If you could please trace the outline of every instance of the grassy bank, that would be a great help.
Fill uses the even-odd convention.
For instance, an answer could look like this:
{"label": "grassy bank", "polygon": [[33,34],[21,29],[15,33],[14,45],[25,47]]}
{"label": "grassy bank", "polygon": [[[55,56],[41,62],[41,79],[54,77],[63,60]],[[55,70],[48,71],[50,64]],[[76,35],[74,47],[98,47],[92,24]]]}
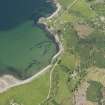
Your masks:
{"label": "grassy bank", "polygon": [[5,92],[1,94],[0,95],[0,105],[10,105],[11,101],[15,101],[14,102],[19,104],[20,105],[20,104],[27,105],[37,105],[47,97],[49,86],[49,72],[46,72],[46,73],[42,75],[43,76],[37,78],[31,82],[27,84],[21,86],[15,87],[6,92]]}

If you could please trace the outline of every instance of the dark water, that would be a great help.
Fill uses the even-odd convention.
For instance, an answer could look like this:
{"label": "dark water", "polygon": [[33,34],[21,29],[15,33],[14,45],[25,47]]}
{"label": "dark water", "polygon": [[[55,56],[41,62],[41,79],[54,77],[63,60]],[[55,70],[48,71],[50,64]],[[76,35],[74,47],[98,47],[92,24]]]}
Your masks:
{"label": "dark water", "polygon": [[0,0],[0,30],[12,28],[30,19],[34,19],[35,23],[40,16],[44,16],[48,14],[53,12],[54,10],[54,4],[53,6],[51,2],[48,2],[48,0]]}
{"label": "dark water", "polygon": [[55,6],[50,2],[45,1],[47,0],[0,0],[0,75],[7,74],[12,74],[19,78],[24,79],[28,77],[33,75],[39,71],[39,70],[48,65],[51,60],[52,56],[57,52],[56,45],[51,38],[48,32],[47,32],[36,25],[38,19],[42,16],[47,16],[53,12],[54,12],[55,8]]}

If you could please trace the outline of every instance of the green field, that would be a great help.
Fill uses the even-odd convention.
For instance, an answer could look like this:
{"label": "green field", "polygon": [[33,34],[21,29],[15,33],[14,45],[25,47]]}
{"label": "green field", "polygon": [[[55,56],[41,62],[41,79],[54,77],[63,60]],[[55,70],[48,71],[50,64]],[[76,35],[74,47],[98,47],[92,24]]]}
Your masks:
{"label": "green field", "polygon": [[42,75],[43,76],[37,78],[33,81],[32,82],[25,85],[20,86],[16,87],[13,88],[8,91],[1,94],[0,95],[0,105],[10,105],[11,101],[13,100],[14,102],[19,104],[19,105],[23,104],[24,105],[37,105],[44,100],[47,96],[49,88],[49,72],[46,72],[46,73]]}
{"label": "green field", "polygon": [[89,81],[89,85],[90,85],[88,88],[86,94],[87,92],[87,100],[94,102],[100,102],[103,97],[102,95],[102,91],[103,85],[102,84],[95,81]]}

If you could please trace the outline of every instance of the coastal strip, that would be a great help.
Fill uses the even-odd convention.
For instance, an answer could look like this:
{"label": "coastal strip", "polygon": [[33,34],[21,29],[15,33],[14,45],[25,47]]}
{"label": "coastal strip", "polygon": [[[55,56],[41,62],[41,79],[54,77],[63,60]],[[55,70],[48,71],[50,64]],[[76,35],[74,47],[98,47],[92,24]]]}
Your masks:
{"label": "coastal strip", "polygon": [[[48,33],[49,31],[54,37],[54,39],[59,48],[59,50],[56,55],[53,56],[51,62],[48,66],[41,70],[36,74],[29,78],[25,80],[18,80],[15,84],[6,86],[6,87],[1,89],[0,92],[1,93],[2,93],[10,89],[11,88],[25,84],[29,83],[33,80],[41,75],[50,69],[51,69],[51,68],[54,64],[54,62],[60,55],[63,51],[64,49],[62,43],[59,38],[60,37],[51,30],[53,29],[49,29],[47,23],[46,22],[42,22],[41,19],[43,18],[40,18],[38,22],[38,24],[43,24],[45,27],[47,31],[48,29]],[[50,20],[48,19],[50,19],[56,16],[57,16],[58,13],[61,9],[61,5],[55,0],[53,1],[52,2],[56,5],[57,9],[52,15],[44,19]]]}

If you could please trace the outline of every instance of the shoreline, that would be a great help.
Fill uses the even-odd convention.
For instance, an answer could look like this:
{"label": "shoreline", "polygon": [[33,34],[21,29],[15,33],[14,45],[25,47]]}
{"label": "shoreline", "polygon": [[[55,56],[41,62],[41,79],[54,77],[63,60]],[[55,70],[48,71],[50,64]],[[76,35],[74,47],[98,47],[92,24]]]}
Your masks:
{"label": "shoreline", "polygon": [[57,8],[54,13],[53,13],[48,17],[40,17],[38,23],[40,25],[44,25],[46,31],[47,31],[51,34],[54,39],[54,41],[56,44],[57,47],[58,45],[58,50],[56,54],[52,57],[51,62],[45,67],[37,73],[31,77],[29,77],[29,78],[24,80],[20,80],[20,82],[18,79],[18,82],[14,84],[9,86],[9,85],[3,89],[1,91],[0,89],[0,93],[2,93],[14,87],[29,83],[33,80],[41,75],[49,70],[54,64],[53,64],[55,60],[59,57],[63,50],[63,47],[58,35],[54,33],[50,28],[49,30],[47,23],[46,22],[42,22],[41,19],[43,18],[47,20],[48,20],[56,16],[61,9],[61,5],[59,4],[57,0],[53,0],[50,2],[53,2]]}

